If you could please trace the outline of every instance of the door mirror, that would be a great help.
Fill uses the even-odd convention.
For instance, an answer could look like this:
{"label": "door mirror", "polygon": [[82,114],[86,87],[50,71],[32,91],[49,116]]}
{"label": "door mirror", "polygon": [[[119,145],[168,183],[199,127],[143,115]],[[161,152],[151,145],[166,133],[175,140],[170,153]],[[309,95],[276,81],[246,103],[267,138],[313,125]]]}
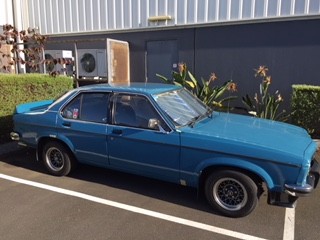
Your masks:
{"label": "door mirror", "polygon": [[151,118],[153,119],[149,119],[148,123],[148,127],[149,129],[160,130],[160,123],[158,119],[155,119]]}

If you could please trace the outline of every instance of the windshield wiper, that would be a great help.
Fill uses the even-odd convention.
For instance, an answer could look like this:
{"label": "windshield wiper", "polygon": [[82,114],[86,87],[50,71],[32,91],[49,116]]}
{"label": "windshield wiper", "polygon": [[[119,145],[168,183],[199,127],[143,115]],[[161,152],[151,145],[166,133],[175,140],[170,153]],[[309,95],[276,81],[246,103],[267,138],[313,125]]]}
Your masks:
{"label": "windshield wiper", "polygon": [[206,113],[206,117],[207,115],[210,119],[211,117],[212,119],[213,109],[209,108]]}
{"label": "windshield wiper", "polygon": [[193,127],[195,124],[203,115],[199,115],[195,117],[191,119],[191,120],[188,124],[188,126]]}
{"label": "windshield wiper", "polygon": [[193,127],[198,120],[204,117],[207,117],[212,118],[213,109],[212,111],[212,109],[208,109],[206,113],[205,114],[201,114],[191,119],[191,121],[186,125]]}

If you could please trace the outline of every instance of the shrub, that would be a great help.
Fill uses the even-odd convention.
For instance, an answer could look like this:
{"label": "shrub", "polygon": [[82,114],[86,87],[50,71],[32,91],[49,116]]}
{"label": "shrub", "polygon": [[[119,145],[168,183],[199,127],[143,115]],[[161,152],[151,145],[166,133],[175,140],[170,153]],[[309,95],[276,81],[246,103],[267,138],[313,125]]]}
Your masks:
{"label": "shrub", "polygon": [[292,123],[302,127],[306,129],[314,138],[319,138],[320,136],[320,86],[300,85],[293,85],[292,88],[293,89],[291,105],[292,109],[292,113],[291,118]]}
{"label": "shrub", "polygon": [[73,87],[73,80],[69,78],[64,76],[60,76],[53,78],[48,75],[38,74],[22,74],[18,75],[14,74],[0,74],[0,142],[8,141],[10,131],[12,131],[12,116],[15,106],[21,103],[55,98]]}
{"label": "shrub", "polygon": [[231,81],[231,80],[226,82],[221,86],[213,86],[213,84],[217,79],[216,75],[213,72],[210,77],[207,81],[201,78],[201,82],[197,80],[191,72],[187,69],[187,65],[184,63],[179,63],[179,72],[173,71],[172,74],[172,79],[169,79],[159,74],[157,76],[167,83],[183,86],[191,92],[200,99],[203,103],[212,108],[218,108],[221,110],[226,109],[230,109],[229,104],[225,105],[224,103],[228,103],[238,97],[234,96],[222,97],[228,91],[232,92],[236,91],[236,84]]}
{"label": "shrub", "polygon": [[268,119],[282,121],[286,121],[290,115],[286,115],[286,111],[284,110],[279,113],[279,108],[283,100],[281,95],[277,90],[273,95],[269,93],[269,88],[272,82],[271,80],[271,76],[267,74],[269,70],[266,66],[261,66],[257,69],[255,69],[255,77],[261,79],[259,94],[257,92],[252,99],[248,94],[241,99],[246,108],[248,113],[256,117]]}

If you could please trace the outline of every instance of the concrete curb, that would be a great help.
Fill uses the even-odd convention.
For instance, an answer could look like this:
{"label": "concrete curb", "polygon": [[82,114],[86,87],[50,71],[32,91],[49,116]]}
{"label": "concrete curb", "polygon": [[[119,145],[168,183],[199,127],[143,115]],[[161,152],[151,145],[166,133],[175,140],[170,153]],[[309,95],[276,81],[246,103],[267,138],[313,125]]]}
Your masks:
{"label": "concrete curb", "polygon": [[19,146],[17,142],[8,142],[10,143],[1,144],[0,147],[0,155],[2,155],[17,151],[18,149],[19,151]]}

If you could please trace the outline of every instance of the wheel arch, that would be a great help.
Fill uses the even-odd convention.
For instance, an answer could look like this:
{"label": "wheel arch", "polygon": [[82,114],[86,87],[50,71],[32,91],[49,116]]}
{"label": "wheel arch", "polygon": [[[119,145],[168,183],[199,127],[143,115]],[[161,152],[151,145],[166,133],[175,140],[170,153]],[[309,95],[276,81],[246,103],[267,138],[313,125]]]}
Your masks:
{"label": "wheel arch", "polygon": [[232,170],[240,172],[248,176],[256,183],[259,188],[261,188],[262,184],[262,183],[266,183],[268,189],[272,189],[274,187],[274,183],[272,179],[268,173],[263,169],[255,164],[249,163],[246,161],[240,160],[238,161],[233,159],[231,162],[232,164],[226,162],[225,158],[222,162],[220,161],[216,161],[216,160],[206,164],[199,172],[200,172],[198,184],[199,189],[202,189],[204,185],[205,180],[209,177],[208,176],[214,172],[225,170]]}
{"label": "wheel arch", "polygon": [[42,155],[43,147],[44,147],[46,143],[51,142],[57,142],[61,144],[67,148],[72,155],[73,155],[74,159],[76,159],[73,149],[70,145],[70,142],[69,144],[64,141],[60,139],[47,136],[48,137],[41,137],[38,141],[36,155],[37,153],[37,160],[40,161],[42,157]]}

